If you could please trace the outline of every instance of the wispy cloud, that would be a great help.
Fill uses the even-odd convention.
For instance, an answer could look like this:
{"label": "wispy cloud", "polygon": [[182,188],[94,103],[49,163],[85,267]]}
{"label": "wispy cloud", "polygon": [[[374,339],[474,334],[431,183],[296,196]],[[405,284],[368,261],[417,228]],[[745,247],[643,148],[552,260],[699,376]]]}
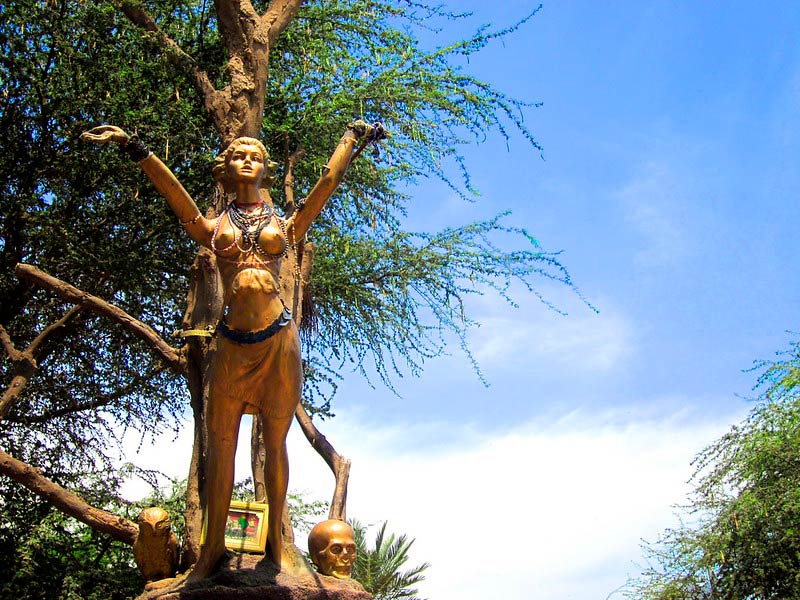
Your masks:
{"label": "wispy cloud", "polygon": [[641,266],[653,267],[673,264],[688,251],[688,240],[685,234],[681,214],[682,208],[686,200],[679,177],[666,162],[658,161],[651,161],[643,164],[636,175],[614,194],[620,202],[626,219],[635,229],[641,237],[641,246],[635,258]]}
{"label": "wispy cloud", "polygon": [[[568,291],[560,290],[548,296],[560,307],[572,308],[568,317],[547,309],[539,302],[529,301],[528,305],[515,310],[487,296],[479,309],[481,325],[470,334],[470,345],[479,364],[487,369],[502,363],[510,368],[530,366],[534,364],[547,365],[557,369],[566,369],[571,373],[606,373],[624,364],[636,350],[635,328],[627,316],[616,309],[611,300],[603,298],[592,299],[602,310],[598,313],[593,312]],[[525,297],[520,293],[513,297]]]}

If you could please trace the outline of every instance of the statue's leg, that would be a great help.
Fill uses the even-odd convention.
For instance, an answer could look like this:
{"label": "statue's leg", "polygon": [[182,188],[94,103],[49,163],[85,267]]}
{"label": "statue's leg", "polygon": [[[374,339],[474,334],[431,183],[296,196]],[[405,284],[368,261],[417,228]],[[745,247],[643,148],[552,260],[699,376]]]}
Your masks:
{"label": "statue's leg", "polygon": [[216,393],[213,389],[208,403],[207,422],[208,435],[207,452],[206,477],[207,501],[205,541],[201,547],[198,561],[189,575],[190,580],[202,579],[212,572],[225,552],[224,534],[234,481],[235,456],[240,422],[243,408],[236,399],[226,394]]}
{"label": "statue's leg", "polygon": [[268,544],[272,561],[284,570],[291,566],[291,561],[284,556],[281,529],[281,520],[288,487],[289,465],[286,438],[293,417],[275,417],[264,415],[263,420],[263,435],[266,453],[265,476],[269,508],[268,525]]}
{"label": "statue's leg", "polygon": [[302,368],[298,331],[293,322],[288,325],[272,339],[271,355],[267,362],[267,379],[271,384],[265,392],[261,409],[263,428],[263,436],[266,453],[265,475],[269,508],[268,544],[273,562],[284,570],[290,570],[295,564],[283,549],[281,530],[281,520],[288,488],[289,466],[286,439],[296,408],[300,401],[302,386]]}

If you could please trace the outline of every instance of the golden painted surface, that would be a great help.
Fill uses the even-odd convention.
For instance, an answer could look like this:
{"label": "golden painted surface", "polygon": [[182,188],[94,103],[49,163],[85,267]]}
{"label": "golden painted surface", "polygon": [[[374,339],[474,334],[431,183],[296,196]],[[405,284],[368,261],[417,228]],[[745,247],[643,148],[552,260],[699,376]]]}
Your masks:
{"label": "golden painted surface", "polygon": [[175,575],[178,562],[178,540],[172,531],[170,517],[166,510],[159,507],[152,507],[143,510],[138,516],[137,521],[139,532],[133,547],[133,552],[135,561],[146,582],[171,578]]}
{"label": "golden painted surface", "polygon": [[[302,390],[302,373],[299,338],[295,323],[291,322],[270,338],[255,344],[240,344],[218,335],[218,349],[214,357],[207,417],[208,436],[206,486],[208,491],[206,537],[190,579],[201,579],[212,570],[224,552],[224,532],[234,479],[234,461],[241,414],[262,414],[267,461],[265,466],[269,507],[268,546],[274,563],[289,568],[293,562],[283,552],[280,522],[287,490],[289,473],[286,438]],[[253,243],[247,241],[243,231],[234,225],[227,212],[217,219],[205,219],[189,195],[167,166],[152,153],[141,161],[139,165],[165,199],[192,239],[215,252],[224,288],[225,320],[231,329],[252,333],[267,328],[281,315],[284,307],[279,296],[280,255],[289,244],[304,237],[308,228],[339,184],[356,148],[358,133],[349,128],[335,150],[322,176],[307,196],[303,209],[284,222],[273,214]],[[258,212],[271,208],[271,199],[262,185],[266,174],[271,180],[275,164],[270,161],[262,144],[252,138],[238,138],[216,160],[215,176],[246,218],[257,218]],[[101,126],[83,134],[82,139],[101,144],[112,142],[125,146],[130,137],[119,127]],[[364,124],[358,128],[361,135],[370,132],[370,127]],[[246,231],[255,235],[259,229],[254,226]]]}
{"label": "golden painted surface", "polygon": [[344,521],[334,520],[326,520],[316,525],[311,531],[308,538],[309,556],[317,567],[320,573],[342,579],[351,577],[354,564],[357,556],[353,530],[351,526]]}

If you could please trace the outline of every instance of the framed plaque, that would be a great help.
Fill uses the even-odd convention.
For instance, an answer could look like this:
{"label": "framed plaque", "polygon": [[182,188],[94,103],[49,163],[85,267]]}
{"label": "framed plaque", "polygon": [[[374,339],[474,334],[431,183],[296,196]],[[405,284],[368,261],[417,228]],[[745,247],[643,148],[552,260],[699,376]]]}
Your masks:
{"label": "framed plaque", "polygon": [[[226,548],[240,552],[265,553],[268,525],[267,520],[269,507],[266,503],[231,501],[225,524],[224,540]],[[201,543],[205,542],[206,528],[205,519],[201,539]]]}

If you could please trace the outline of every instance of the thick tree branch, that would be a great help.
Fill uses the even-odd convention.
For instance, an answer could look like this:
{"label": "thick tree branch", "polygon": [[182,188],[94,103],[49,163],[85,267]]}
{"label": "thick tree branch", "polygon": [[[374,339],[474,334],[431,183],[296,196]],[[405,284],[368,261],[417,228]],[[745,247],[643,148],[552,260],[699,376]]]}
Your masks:
{"label": "thick tree branch", "polygon": [[24,370],[17,368],[17,372],[13,377],[8,387],[0,400],[0,420],[3,419],[16,402],[30,378],[36,370],[35,363],[31,362],[29,368]]}
{"label": "thick tree branch", "polygon": [[252,30],[259,24],[259,17],[252,4],[249,0],[215,0],[215,6],[223,42],[231,57],[242,52],[246,47],[251,46],[252,41],[248,39],[252,34]]}
{"label": "thick tree branch", "polygon": [[130,315],[121,309],[101,299],[49,275],[30,265],[18,264],[15,271],[18,277],[34,282],[44,288],[55,293],[64,299],[113,320],[142,340],[177,374],[185,374],[185,358],[179,351],[168,344],[154,331],[148,326]]}
{"label": "thick tree branch", "polygon": [[155,21],[142,6],[126,0],[116,0],[115,5],[132,23],[145,30],[154,34],[159,44],[170,61],[179,67],[188,69],[194,77],[196,86],[204,101],[204,108],[215,120],[224,119],[229,107],[226,101],[227,95],[215,89],[207,73],[201,69],[195,60],[189,55],[171,38],[160,29]]}
{"label": "thick tree branch", "polygon": [[264,106],[264,101],[269,62],[270,39],[268,26],[254,8],[249,0],[216,0],[215,4],[220,32],[229,54],[228,69],[230,84],[225,90],[229,97],[229,109],[226,121],[217,124],[225,145],[239,136],[248,136],[257,137],[261,130]]}
{"label": "thick tree branch", "polygon": [[0,472],[54,505],[64,513],[88,525],[95,530],[108,534],[115,539],[131,545],[135,542],[138,532],[138,528],[133,522],[108,512],[91,506],[78,496],[56,484],[43,476],[39,470],[14,458],[0,449]]}
{"label": "thick tree branch", "polygon": [[75,319],[84,309],[79,306],[74,306],[60,319],[46,327],[22,353],[15,349],[6,330],[1,327],[0,336],[13,362],[13,379],[0,400],[0,419],[4,418],[16,402],[29,380],[38,369],[41,362],[52,350],[52,344],[47,345],[56,337],[61,337],[65,331],[65,327]]}
{"label": "thick tree branch", "polygon": [[13,361],[18,360],[19,352],[14,345],[6,329],[0,324],[0,342],[9,358]]}
{"label": "thick tree branch", "polygon": [[262,17],[263,22],[269,27],[269,38],[270,46],[272,46],[280,35],[294,18],[297,14],[304,0],[272,0],[266,12]]}

